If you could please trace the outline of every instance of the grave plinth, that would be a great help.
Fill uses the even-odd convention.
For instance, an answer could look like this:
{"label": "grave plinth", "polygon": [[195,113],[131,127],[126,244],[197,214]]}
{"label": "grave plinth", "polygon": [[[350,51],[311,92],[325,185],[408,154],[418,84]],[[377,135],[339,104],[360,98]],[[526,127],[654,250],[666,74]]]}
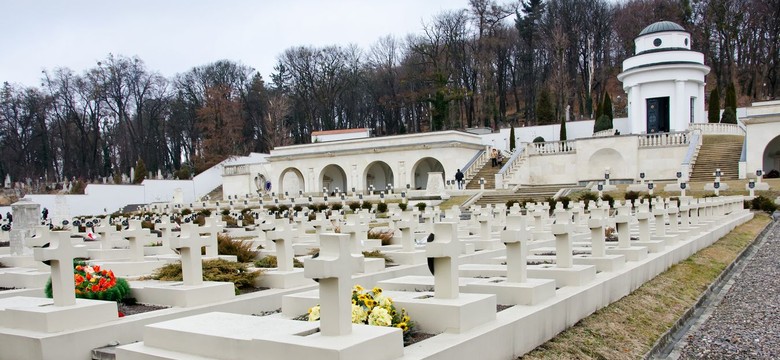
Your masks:
{"label": "grave plinth", "polygon": [[275,244],[278,268],[265,269],[262,275],[257,278],[255,282],[255,286],[260,287],[279,288],[283,289],[314,284],[314,282],[304,277],[304,270],[301,268],[294,268],[294,257],[292,245],[293,235],[290,231],[269,231],[267,234],[267,239]]}
{"label": "grave plinth", "polygon": [[52,291],[53,299],[21,297],[12,297],[0,300],[0,328],[18,329],[44,333],[52,333],[75,328],[101,324],[116,319],[118,315],[116,302],[76,299],[75,294],[75,284],[73,268],[73,259],[87,256],[83,246],[73,246],[70,240],[70,232],[64,231],[57,231],[52,233],[49,248],[34,248],[34,258],[39,261],[49,261],[51,265]]}
{"label": "grave plinth", "polygon": [[573,263],[579,265],[592,265],[596,267],[597,271],[614,271],[623,267],[625,263],[625,257],[622,255],[611,255],[606,253],[606,249],[604,229],[604,220],[600,218],[596,218],[588,220],[588,225],[591,231],[591,255],[578,254],[573,256]]}
{"label": "grave plinth", "polygon": [[232,299],[235,295],[234,285],[229,282],[211,282],[203,281],[201,246],[207,248],[212,245],[210,239],[199,235],[197,225],[189,224],[183,224],[181,229],[182,233],[180,237],[171,239],[170,244],[171,248],[179,250],[181,255],[183,282],[164,282],[160,281],[138,282],[131,283],[133,294],[139,302],[152,304],[182,307],[192,307]]}
{"label": "grave plinth", "polygon": [[406,309],[421,331],[433,333],[446,332],[460,333],[496,318],[496,296],[481,294],[460,294],[459,288],[458,259],[461,251],[460,244],[457,234],[457,223],[451,222],[434,223],[434,240],[426,244],[426,254],[431,261],[434,280],[434,294],[422,293],[416,297],[408,299],[395,299],[395,306]]}
{"label": "grave plinth", "polygon": [[160,359],[161,353],[170,358],[178,358],[251,359],[260,357],[271,360],[306,359],[347,360],[377,359],[384,360],[396,359],[403,356],[403,344],[401,329],[364,325],[353,325],[355,330],[352,334],[343,336],[327,336],[318,331],[319,322],[296,321],[269,317],[261,317],[214,312],[148,325],[144,330],[143,342],[117,347],[117,359]]}

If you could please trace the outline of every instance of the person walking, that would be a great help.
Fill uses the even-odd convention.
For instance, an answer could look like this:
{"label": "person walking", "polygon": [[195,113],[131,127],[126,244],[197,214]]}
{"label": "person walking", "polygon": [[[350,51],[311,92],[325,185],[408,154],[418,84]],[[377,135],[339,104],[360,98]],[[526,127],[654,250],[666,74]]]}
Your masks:
{"label": "person walking", "polygon": [[463,183],[464,174],[462,173],[460,169],[457,169],[457,171],[455,175],[455,179],[457,183],[458,187],[458,189],[462,189]]}
{"label": "person walking", "polygon": [[497,149],[493,148],[491,151],[491,167],[493,167],[497,166],[497,161],[498,153]]}

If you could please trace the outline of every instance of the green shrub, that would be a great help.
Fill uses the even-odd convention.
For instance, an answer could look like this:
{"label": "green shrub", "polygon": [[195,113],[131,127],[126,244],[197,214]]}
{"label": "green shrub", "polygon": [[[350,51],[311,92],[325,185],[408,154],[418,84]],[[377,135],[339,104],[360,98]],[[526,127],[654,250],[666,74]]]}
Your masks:
{"label": "green shrub", "polygon": [[537,136],[537,137],[533,139],[533,143],[541,143],[545,142],[545,139],[541,136]]}
{"label": "green shrub", "polygon": [[[255,267],[260,268],[277,268],[278,266],[277,257],[272,255],[268,255],[254,262]],[[296,268],[303,268],[303,263],[297,259],[293,257],[293,266]]]}
{"label": "green shrub", "polygon": [[375,250],[371,251],[363,251],[362,254],[367,258],[381,258],[385,260],[385,264],[392,264],[393,260],[391,259],[385,254],[378,250]]}
{"label": "green shrub", "polygon": [[243,217],[242,221],[243,225],[254,225],[255,221],[254,216],[251,209],[247,208],[244,208],[241,213]]}
{"label": "green shrub", "polygon": [[[329,208],[334,211],[340,211],[343,207],[341,203],[335,203]],[[321,210],[327,210],[327,206],[326,204],[324,209]]]}
{"label": "green shrub", "polygon": [[182,180],[186,180],[190,178],[190,172],[188,167],[182,166],[180,169],[174,172],[174,175],[177,179]]}
{"label": "green shrub", "polygon": [[220,215],[224,216],[229,215],[230,215],[230,210],[228,209],[223,209],[220,213]]}
{"label": "green shrub", "polygon": [[562,196],[557,199],[557,200],[563,203],[563,207],[567,209],[571,200],[568,196]]}
{"label": "green shrub", "polygon": [[415,205],[418,209],[420,212],[424,211],[427,205],[425,202],[420,202]]}
{"label": "green shrub", "polygon": [[377,212],[382,213],[386,213],[388,209],[388,205],[385,203],[381,203],[381,202],[377,204]]}
{"label": "green shrub", "polygon": [[289,211],[289,206],[285,204],[280,204],[278,208],[279,213],[282,213],[286,211]]}
{"label": "green shrub", "polygon": [[223,215],[222,218],[222,222],[223,220],[226,224],[226,226],[236,227],[238,223],[237,224],[237,219],[236,219],[229,215]]}
{"label": "green shrub", "polygon": [[594,127],[593,131],[594,133],[605,130],[611,129],[613,128],[613,124],[611,119],[610,119],[608,115],[604,114],[604,115],[599,116],[594,123]]}
{"label": "green shrub", "polygon": [[269,205],[264,208],[269,212],[274,213],[279,212],[279,207],[275,205]]}
{"label": "green shrub", "polygon": [[301,205],[297,205],[297,204],[293,206],[293,210],[299,212],[303,210],[303,207]]}
{"label": "green shrub", "polygon": [[391,242],[394,235],[394,230],[387,228],[381,229],[383,228],[371,228],[367,233],[367,239],[377,239],[381,240],[382,247],[383,246],[391,245]]}
{"label": "green shrub", "polygon": [[596,202],[598,201],[598,197],[597,193],[591,192],[589,191],[582,194],[578,197],[578,201],[583,201],[585,204],[585,208],[587,211],[589,204],[589,202],[592,201]]}
{"label": "green shrub", "polygon": [[218,254],[223,255],[233,255],[237,256],[237,261],[242,263],[253,262],[259,253],[252,248],[252,243],[249,241],[233,240],[228,234],[219,234],[217,238],[218,240]]}
{"label": "green shrub", "polygon": [[362,205],[361,206],[362,209],[370,210],[372,209],[373,205],[370,201],[364,201]]}
{"label": "green shrub", "polygon": [[610,207],[613,207],[614,205],[614,199],[611,195],[607,194],[603,194],[601,198],[601,200],[608,203]]}
{"label": "green shrub", "polygon": [[770,214],[777,210],[777,206],[774,201],[762,195],[757,197],[753,198],[751,202],[752,208],[754,210],[759,210],[764,211]]}
{"label": "green shrub", "polygon": [[206,217],[211,216],[212,213],[211,210],[207,209],[201,209],[198,214]]}
{"label": "green shrub", "polygon": [[399,207],[402,211],[406,211],[408,204],[406,203],[399,203]]}
{"label": "green shrub", "polygon": [[192,214],[192,210],[188,208],[185,208],[181,210],[181,215],[186,215],[184,216]]}
{"label": "green shrub", "polygon": [[[243,263],[233,262],[221,259],[203,261],[203,281],[209,281],[230,282],[234,283],[236,289],[254,287],[254,281],[262,272],[251,272],[247,270],[247,266]],[[155,270],[151,277],[156,280],[167,281],[182,281],[182,273],[181,262],[167,264],[162,267]]]}
{"label": "green shrub", "polygon": [[506,207],[509,208],[510,208],[515,204],[519,204],[519,201],[517,200],[508,200],[506,203]]}
{"label": "green shrub", "polygon": [[635,204],[635,200],[639,199],[641,195],[640,192],[632,191],[627,191],[624,196],[625,200],[630,200],[632,204]]}
{"label": "green shrub", "polygon": [[721,119],[721,123],[736,124],[737,122],[737,118],[735,109],[730,107],[726,107],[722,115]]}
{"label": "green shrub", "polygon": [[359,202],[350,202],[348,205],[350,209],[352,212],[356,212],[360,207],[361,206]]}

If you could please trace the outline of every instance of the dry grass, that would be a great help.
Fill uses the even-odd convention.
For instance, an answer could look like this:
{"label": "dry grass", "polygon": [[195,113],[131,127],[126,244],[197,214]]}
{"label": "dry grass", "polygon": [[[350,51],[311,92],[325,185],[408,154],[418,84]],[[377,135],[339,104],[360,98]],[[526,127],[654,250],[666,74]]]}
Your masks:
{"label": "dry grass", "polygon": [[683,313],[695,303],[700,295],[736,257],[764,228],[771,221],[767,215],[756,212],[756,218],[738,227],[719,241],[671,268],[645,284],[631,294],[604,308],[591,315],[523,357],[521,359],[634,359],[641,358],[652,346],[657,339],[672,326]]}
{"label": "dry grass", "polygon": [[[460,206],[472,196],[452,196],[451,198],[446,200],[439,204],[440,209],[445,210],[452,208],[454,206]],[[411,210],[411,205],[409,209]]]}

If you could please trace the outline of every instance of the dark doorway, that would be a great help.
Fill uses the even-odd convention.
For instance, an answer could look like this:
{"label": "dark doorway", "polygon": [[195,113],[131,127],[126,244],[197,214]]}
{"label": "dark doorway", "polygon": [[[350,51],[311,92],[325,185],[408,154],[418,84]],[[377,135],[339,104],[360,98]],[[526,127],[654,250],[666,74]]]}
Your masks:
{"label": "dark doorway", "polygon": [[670,125],[669,112],[669,97],[663,97],[659,98],[655,98],[647,99],[647,133],[669,132]]}

